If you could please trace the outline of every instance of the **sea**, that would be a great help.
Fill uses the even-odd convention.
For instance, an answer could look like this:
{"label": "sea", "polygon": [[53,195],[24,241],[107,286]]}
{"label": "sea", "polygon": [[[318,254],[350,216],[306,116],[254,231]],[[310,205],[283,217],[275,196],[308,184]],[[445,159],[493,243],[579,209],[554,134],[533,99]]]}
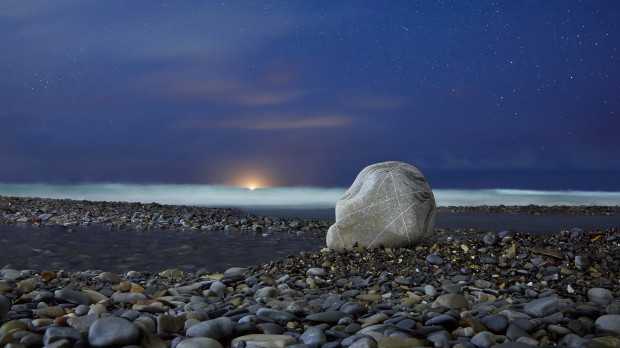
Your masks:
{"label": "sea", "polygon": [[[127,184],[117,183],[82,184],[70,185],[30,184],[14,184],[0,183],[0,195],[7,196],[102,201],[117,201],[217,207],[240,207],[302,209],[333,209],[337,201],[345,192],[347,188],[289,187],[274,187],[250,189],[241,187],[214,185]],[[557,191],[506,189],[433,189],[437,206],[523,205],[540,205],[544,206],[563,205],[587,205],[610,206],[620,205],[620,192],[586,191]]]}

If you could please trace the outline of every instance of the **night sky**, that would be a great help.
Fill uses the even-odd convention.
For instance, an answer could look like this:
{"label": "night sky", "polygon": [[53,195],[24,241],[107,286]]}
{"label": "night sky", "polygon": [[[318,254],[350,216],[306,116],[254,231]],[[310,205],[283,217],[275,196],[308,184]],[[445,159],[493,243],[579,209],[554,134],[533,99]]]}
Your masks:
{"label": "night sky", "polygon": [[620,190],[620,60],[619,45],[620,1],[100,1],[78,0],[32,1],[6,0],[0,6],[0,183],[179,183],[243,185],[253,179],[258,186],[309,186],[348,187],[361,169],[373,163],[397,159],[419,167],[433,188],[510,188],[568,190]]}

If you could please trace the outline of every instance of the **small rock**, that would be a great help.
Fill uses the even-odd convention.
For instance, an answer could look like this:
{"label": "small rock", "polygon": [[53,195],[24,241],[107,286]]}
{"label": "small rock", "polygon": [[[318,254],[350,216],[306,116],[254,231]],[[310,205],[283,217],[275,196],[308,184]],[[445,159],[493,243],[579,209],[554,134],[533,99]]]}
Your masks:
{"label": "small rock", "polygon": [[614,335],[620,335],[620,315],[616,314],[607,314],[609,315],[604,315],[598,318],[595,323],[596,330],[600,333],[608,333]]}
{"label": "small rock", "polygon": [[436,254],[429,254],[426,258],[426,260],[430,263],[434,265],[442,265],[444,262],[442,258]]}
{"label": "small rock", "polygon": [[90,304],[90,300],[86,295],[81,292],[67,288],[63,288],[63,289],[56,291],[54,295],[55,298],[62,301],[77,304],[83,304],[87,305]]}
{"label": "small rock", "polygon": [[550,297],[545,297],[534,300],[528,303],[523,307],[523,311],[527,314],[534,317],[543,317],[552,314],[556,309],[559,302],[558,297],[548,296]]}
{"label": "small rock", "polygon": [[128,321],[122,318],[116,317],[106,317],[95,320],[88,333],[88,341],[92,346],[101,347],[119,345],[129,345],[137,343],[139,336],[139,332],[138,328]]}
{"label": "small rock", "polygon": [[327,272],[323,269],[322,268],[314,267],[315,268],[310,268],[306,271],[306,275],[309,276],[314,276],[323,277],[327,276]]}
{"label": "small rock", "polygon": [[496,342],[496,336],[492,333],[487,331],[483,331],[478,333],[471,338],[471,342],[477,346],[483,348],[485,348],[493,346]]}
{"label": "small rock", "polygon": [[610,303],[613,299],[614,297],[612,293],[608,289],[600,288],[591,288],[587,293],[588,299],[593,302],[597,303],[598,305],[605,306]]}
{"label": "small rock", "polygon": [[434,306],[443,306],[447,307],[451,309],[469,309],[470,305],[466,298],[462,295],[458,294],[443,294],[438,296],[434,303]]}
{"label": "small rock", "polygon": [[189,337],[206,337],[214,339],[219,341],[228,339],[232,335],[233,331],[234,323],[230,318],[226,317],[220,317],[218,318],[201,322],[192,326],[187,330],[186,335]]}
{"label": "small rock", "polygon": [[296,339],[290,336],[282,335],[254,334],[236,337],[236,338],[232,340],[231,347],[238,347],[241,342],[245,342],[246,343],[245,347],[262,347],[283,348],[290,345],[297,343]]}
{"label": "small rock", "polygon": [[316,348],[320,347],[324,344],[327,343],[327,339],[324,333],[321,329],[314,327],[310,327],[300,336],[299,340],[308,346],[312,348]]}
{"label": "small rock", "polygon": [[205,337],[195,337],[182,340],[180,343],[176,345],[176,348],[224,348],[218,341],[211,338]]}

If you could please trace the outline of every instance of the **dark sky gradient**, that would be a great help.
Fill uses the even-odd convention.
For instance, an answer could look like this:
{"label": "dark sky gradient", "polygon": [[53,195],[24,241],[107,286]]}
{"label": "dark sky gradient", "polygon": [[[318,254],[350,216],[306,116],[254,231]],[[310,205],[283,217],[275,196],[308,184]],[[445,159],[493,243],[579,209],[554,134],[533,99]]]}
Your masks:
{"label": "dark sky gradient", "polygon": [[32,1],[8,0],[0,8],[0,182],[82,183],[95,182],[243,184],[252,178],[263,186],[348,186],[363,167],[376,162],[398,160],[418,166],[434,188],[495,188],[620,190],[620,110],[619,1],[277,1]]}

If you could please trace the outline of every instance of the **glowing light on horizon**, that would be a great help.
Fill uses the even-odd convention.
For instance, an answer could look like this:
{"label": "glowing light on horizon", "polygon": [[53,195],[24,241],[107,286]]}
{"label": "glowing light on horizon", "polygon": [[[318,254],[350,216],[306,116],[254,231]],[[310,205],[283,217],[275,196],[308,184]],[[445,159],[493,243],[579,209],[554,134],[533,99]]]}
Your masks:
{"label": "glowing light on horizon", "polygon": [[253,185],[251,185],[247,188],[250,190],[255,190],[257,187]]}

